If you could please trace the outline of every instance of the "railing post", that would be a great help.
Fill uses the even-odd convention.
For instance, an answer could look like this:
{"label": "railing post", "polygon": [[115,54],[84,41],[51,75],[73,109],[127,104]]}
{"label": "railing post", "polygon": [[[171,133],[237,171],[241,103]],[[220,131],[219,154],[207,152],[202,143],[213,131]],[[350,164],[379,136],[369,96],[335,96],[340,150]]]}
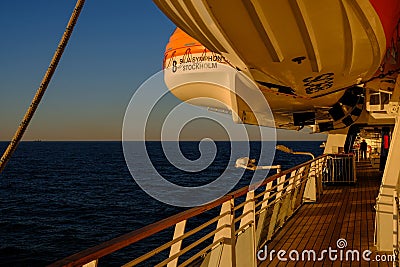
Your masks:
{"label": "railing post", "polygon": [[94,260],[94,261],[88,263],[82,266],[83,267],[97,267],[98,264],[98,260]]}
{"label": "railing post", "polygon": [[244,217],[240,220],[240,224],[239,229],[243,230],[237,234],[235,249],[236,255],[236,260],[237,266],[255,267],[257,263],[256,254],[257,252],[255,226],[255,201],[254,197],[255,195],[254,191],[249,191],[246,196],[246,202],[249,202],[244,205],[242,214]]}
{"label": "railing post", "polygon": [[317,192],[317,197],[320,198],[323,193],[323,169],[326,163],[327,157],[326,155],[324,158],[320,158],[317,162],[316,174]]}
{"label": "railing post", "polygon": [[282,194],[283,186],[284,188],[283,182],[285,181],[286,177],[286,175],[282,175],[277,179],[277,183],[279,184],[277,187],[277,191],[278,191],[275,198],[280,200],[275,200],[274,199],[275,203],[273,206],[273,210],[270,221],[268,233],[267,240],[270,240],[276,231],[278,227],[277,226],[278,223],[279,225],[278,218],[280,210],[280,206],[279,203],[281,202],[280,198]]}
{"label": "railing post", "polygon": [[293,213],[295,209],[295,204],[297,196],[296,193],[296,188],[298,184],[298,177],[292,173],[292,174],[289,179],[289,183],[288,190],[290,192],[289,199],[288,214],[290,217]]}
{"label": "railing post", "polygon": [[353,154],[352,158],[352,162],[353,166],[352,165],[353,169],[353,179],[354,177],[353,181],[356,182],[357,182],[356,168],[356,164],[355,157]]}
{"label": "railing post", "polygon": [[210,257],[207,266],[211,267],[218,266],[236,266],[235,245],[235,235],[234,212],[234,199],[232,198],[222,204],[220,214],[228,213],[228,214],[219,219],[217,225],[217,229],[224,226],[226,227],[215,234],[213,242],[223,239],[222,243],[213,247],[210,253]]}
{"label": "railing post", "polygon": [[[174,236],[173,234],[173,239],[176,239],[183,235],[185,231],[186,222],[188,221],[184,220],[175,225]],[[171,257],[180,252],[182,243],[182,241],[179,241],[177,242],[171,246],[170,250],[169,257]],[[179,257],[178,257],[167,264],[167,267],[175,267],[177,266]]]}
{"label": "railing post", "polygon": [[265,225],[267,222],[266,223],[268,213],[266,208],[268,204],[268,200],[270,196],[270,191],[272,187],[273,182],[269,182],[266,186],[261,206],[261,210],[262,208],[264,210],[260,212],[259,217],[257,224],[256,231],[256,242],[257,246],[259,245],[261,236],[264,231]]}
{"label": "railing post", "polygon": [[308,181],[307,181],[303,199],[305,203],[316,202],[317,200],[316,186],[317,187],[315,176],[316,176],[315,166],[316,162],[314,161],[312,161],[308,169],[308,173],[306,174]]}

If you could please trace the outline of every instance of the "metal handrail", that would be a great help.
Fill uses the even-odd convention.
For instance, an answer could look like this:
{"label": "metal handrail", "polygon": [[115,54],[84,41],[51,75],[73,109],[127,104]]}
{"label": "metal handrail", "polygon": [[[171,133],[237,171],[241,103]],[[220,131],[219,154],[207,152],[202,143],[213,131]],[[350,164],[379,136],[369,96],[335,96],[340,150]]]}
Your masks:
{"label": "metal handrail", "polygon": [[[259,194],[251,199],[243,201],[243,203],[231,207],[231,213],[233,217],[231,226],[224,225],[217,227],[220,231],[221,228],[232,227],[234,233],[236,233],[234,224],[238,222],[237,218],[244,219],[253,213],[244,210],[247,204],[254,202],[254,208],[259,207],[266,201],[274,197],[274,201],[261,209],[263,210],[267,209],[273,204],[283,200],[287,195],[291,194],[306,182],[310,173],[312,166],[320,166],[320,162],[326,159],[328,155],[323,155],[314,159],[269,177],[259,184],[246,186],[203,206],[193,208],[177,214],[147,226],[111,240],[63,259],[52,264],[49,266],[80,266],[97,260],[103,257],[160,232],[177,224],[220,206],[224,203],[231,201],[243,196],[259,187],[263,187],[279,178],[288,178],[283,181],[278,181],[278,183],[264,192],[263,194]],[[187,237],[202,229],[204,225],[211,225],[219,220],[214,217],[210,222],[205,223],[177,238],[165,244],[146,254],[162,251],[181,241]],[[190,250],[189,247],[200,244],[201,242],[214,236],[217,229],[207,234],[189,246],[170,257],[170,261],[167,258],[164,262],[169,262],[183,254]],[[273,194],[269,195],[268,199],[264,199],[257,201],[260,197],[277,189],[280,185],[282,187],[280,191]],[[235,217],[234,211],[240,208],[243,208],[243,215]],[[305,171],[297,173],[298,169],[308,166]],[[223,213],[217,217],[222,218],[231,214]],[[260,212],[254,210],[254,215],[260,216]],[[286,191],[281,196],[277,196],[278,192]],[[244,221],[245,226],[250,226],[249,221]],[[149,259],[143,255],[139,258],[143,260]],[[294,172],[296,172],[292,176],[286,177]],[[293,187],[287,191],[288,186]],[[288,182],[289,185],[283,185]],[[277,228],[282,226],[278,224]],[[138,263],[135,259],[133,262]],[[239,229],[243,229],[242,225]]]}

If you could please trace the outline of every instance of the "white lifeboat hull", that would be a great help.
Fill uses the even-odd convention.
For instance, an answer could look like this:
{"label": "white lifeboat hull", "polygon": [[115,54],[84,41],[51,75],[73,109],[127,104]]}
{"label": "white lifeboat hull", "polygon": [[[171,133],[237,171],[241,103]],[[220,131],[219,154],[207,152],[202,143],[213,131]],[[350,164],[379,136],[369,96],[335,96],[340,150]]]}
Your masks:
{"label": "white lifeboat hull", "polygon": [[[216,71],[218,64],[227,64],[245,74],[252,80],[268,101],[277,121],[276,127],[288,129],[297,128],[294,122],[293,113],[307,114],[312,112],[317,120],[343,126],[348,126],[355,121],[363,107],[364,99],[342,100],[355,93],[348,91],[369,80],[381,69],[392,33],[399,18],[400,3],[395,0],[316,1],[300,0],[265,1],[261,0],[242,1],[236,0],[223,1],[219,0],[189,1],[177,0],[154,0],[161,10],[175,22],[178,26],[210,51],[225,59],[225,62],[186,62],[187,55],[181,55],[176,67],[182,67],[181,78],[177,74],[173,79],[187,80],[185,96],[181,93],[176,96],[185,100],[191,95],[206,94],[205,90],[196,87],[194,82],[189,86],[194,69],[203,72],[208,72],[210,78]],[[176,57],[168,48],[166,54],[165,68],[170,68],[171,58]],[[204,55],[199,51],[191,54],[192,58],[200,58]],[[213,89],[209,89],[210,97],[219,94]],[[387,12],[387,20],[384,24],[381,19]],[[357,89],[358,99],[362,93]],[[333,127],[323,127],[329,131]],[[388,11],[388,5],[394,9]],[[222,100],[226,104],[230,101]]]}

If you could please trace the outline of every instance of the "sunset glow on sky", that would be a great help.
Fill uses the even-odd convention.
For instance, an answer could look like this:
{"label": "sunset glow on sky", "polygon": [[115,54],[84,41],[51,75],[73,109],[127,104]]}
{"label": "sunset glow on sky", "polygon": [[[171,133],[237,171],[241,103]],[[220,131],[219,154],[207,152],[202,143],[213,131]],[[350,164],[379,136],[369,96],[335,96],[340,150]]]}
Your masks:
{"label": "sunset glow on sky", "polygon": [[[143,1],[121,0],[113,1],[97,0],[87,2],[57,70],[40,106],[27,131],[24,140],[121,140],[123,117],[130,98],[142,82],[161,69],[165,46],[175,27],[165,15],[161,13],[152,1]],[[7,141],[11,139],[34,95],[46,70],[64,30],[75,4],[75,0],[44,0],[38,1],[0,1],[0,22],[2,36],[0,42],[0,140]],[[278,130],[279,140],[324,140],[327,136]],[[195,134],[198,130],[184,132],[184,139],[190,139],[191,134],[196,139]]]}

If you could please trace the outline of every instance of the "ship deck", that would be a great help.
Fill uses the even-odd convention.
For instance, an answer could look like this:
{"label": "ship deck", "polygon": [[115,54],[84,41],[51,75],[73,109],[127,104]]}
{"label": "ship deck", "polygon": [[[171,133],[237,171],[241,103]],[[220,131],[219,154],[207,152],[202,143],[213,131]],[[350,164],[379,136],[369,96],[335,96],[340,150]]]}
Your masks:
{"label": "ship deck", "polygon": [[[259,266],[290,266],[392,266],[393,262],[381,262],[373,261],[376,255],[381,255],[385,253],[377,253],[374,244],[374,226],[375,214],[374,207],[380,184],[382,173],[372,168],[368,161],[357,162],[357,183],[353,185],[332,185],[324,187],[324,193],[318,203],[303,205],[298,211],[277,234],[273,240],[267,244],[268,252],[283,250],[288,253],[284,256],[289,259],[287,262],[279,261],[275,254],[272,261],[268,259],[259,263]],[[360,262],[342,261],[331,261],[327,255],[324,261],[300,261],[298,262],[290,261],[288,256],[290,251],[295,250],[301,253],[304,250],[315,250],[318,256],[321,251],[328,248],[337,249],[336,243],[340,239],[345,239],[348,245],[343,249],[344,253],[348,250],[357,250],[361,252],[368,249],[374,252],[370,255],[371,260],[369,263],[360,259]]]}

